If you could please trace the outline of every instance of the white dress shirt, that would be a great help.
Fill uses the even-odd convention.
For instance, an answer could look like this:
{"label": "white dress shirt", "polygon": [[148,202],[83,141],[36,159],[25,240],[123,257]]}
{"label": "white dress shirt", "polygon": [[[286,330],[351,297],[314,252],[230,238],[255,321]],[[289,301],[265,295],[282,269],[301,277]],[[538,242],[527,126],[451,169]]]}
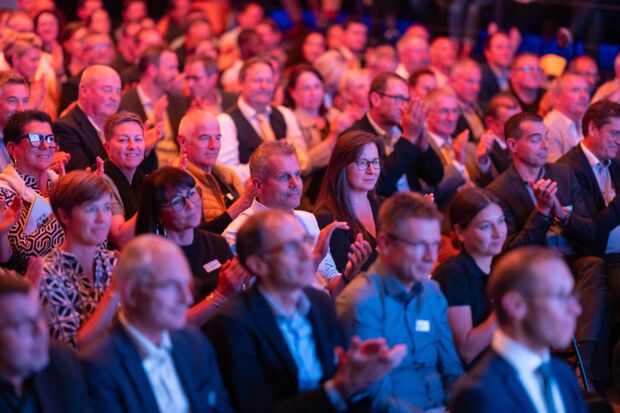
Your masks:
{"label": "white dress shirt", "polygon": [[[218,161],[223,164],[236,171],[243,183],[250,176],[248,164],[241,164],[239,158],[239,143],[236,126],[231,116],[225,112],[217,116],[219,122],[221,134],[222,135],[220,152],[218,157]],[[283,115],[286,125],[286,141],[295,147],[302,171],[308,171],[310,166],[308,157],[305,150],[307,146],[300,129],[294,114],[290,109],[279,105],[277,108]],[[241,112],[254,129],[258,136],[262,136],[256,110],[250,106],[240,97],[238,101],[238,106]],[[269,105],[265,113],[267,116],[271,111],[271,107]]]}
{"label": "white dress shirt", "polygon": [[[233,220],[225,230],[222,235],[230,245],[232,250],[236,255],[236,237],[240,228],[249,217],[259,212],[269,210],[269,208],[255,199],[250,207]],[[320,289],[325,289],[329,281],[339,274],[332,256],[328,250],[327,256],[321,262],[317,270],[317,282],[314,286]],[[307,234],[312,235],[316,244],[320,230],[315,215],[305,211],[293,210],[295,217]]]}
{"label": "white dress shirt", "polygon": [[544,118],[544,122],[547,127],[549,132],[548,137],[548,162],[555,162],[583,139],[583,135],[580,124],[576,124],[560,111],[553,109]]}
{"label": "white dress shirt", "polygon": [[[548,350],[542,355],[536,353],[507,335],[498,328],[493,335],[491,346],[494,350],[516,370],[517,376],[530,400],[538,413],[548,413],[545,403],[543,388],[543,380],[537,370],[543,363],[550,361],[550,355]],[[559,387],[555,379],[551,383],[554,404],[557,413],[565,413],[566,411]]]}
{"label": "white dress shirt", "polygon": [[162,412],[189,413],[190,409],[188,400],[179,378],[171,355],[172,343],[168,332],[163,333],[160,346],[156,345],[131,324],[122,313],[119,316],[119,321],[131,339],[142,359],[142,365],[160,411]]}

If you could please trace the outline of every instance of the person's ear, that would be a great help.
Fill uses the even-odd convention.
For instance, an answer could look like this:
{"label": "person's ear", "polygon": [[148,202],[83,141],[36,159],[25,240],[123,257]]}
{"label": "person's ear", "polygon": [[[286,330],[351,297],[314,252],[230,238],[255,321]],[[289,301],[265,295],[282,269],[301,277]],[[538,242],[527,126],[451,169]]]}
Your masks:
{"label": "person's ear", "polygon": [[517,152],[516,151],[517,145],[517,140],[513,138],[506,138],[506,143],[510,152],[513,153]]}
{"label": "person's ear", "polygon": [[177,142],[179,145],[180,149],[184,152],[185,152],[185,146],[186,138],[182,135],[178,134],[180,135],[177,135]]}
{"label": "person's ear", "polygon": [[453,230],[457,237],[460,243],[463,243],[464,241],[465,236],[464,233],[464,229],[460,227],[462,226],[457,225],[453,225]]}
{"label": "person's ear", "polygon": [[59,222],[63,224],[65,228],[67,227],[67,223],[69,222],[71,218],[70,215],[61,208],[58,208],[56,212],[56,217]]}
{"label": "person's ear", "polygon": [[13,160],[14,158],[15,160],[15,155],[16,143],[12,142],[7,142],[6,145],[7,151]]}
{"label": "person's ear", "polygon": [[268,266],[266,261],[257,255],[250,255],[246,260],[245,264],[249,271],[259,277],[264,276],[268,271]]}
{"label": "person's ear", "polygon": [[372,92],[370,93],[369,94],[369,98],[370,106],[371,108],[378,107],[380,106],[381,96],[376,92]]}
{"label": "person's ear", "polygon": [[516,320],[523,320],[527,314],[528,309],[527,304],[522,293],[515,291],[510,291],[505,293],[501,300],[500,304],[505,313],[509,314],[510,318]]}

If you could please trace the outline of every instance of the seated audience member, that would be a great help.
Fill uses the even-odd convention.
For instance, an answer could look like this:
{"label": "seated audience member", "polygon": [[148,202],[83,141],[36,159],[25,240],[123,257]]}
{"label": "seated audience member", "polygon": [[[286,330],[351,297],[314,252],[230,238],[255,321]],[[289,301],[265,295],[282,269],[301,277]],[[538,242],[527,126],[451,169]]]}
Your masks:
{"label": "seated audience member", "polygon": [[111,196],[108,188],[102,177],[93,173],[84,171],[74,171],[59,178],[52,188],[50,195],[50,202],[55,216],[65,233],[64,242],[45,256],[43,269],[38,282],[39,294],[52,339],[68,343],[74,350],[77,346],[77,333],[94,312],[96,307],[105,307],[105,316],[101,320],[101,325],[107,325],[114,315],[118,301],[118,296],[110,286],[112,273],[116,260],[115,254],[103,246],[108,234],[112,215],[110,206]]}
{"label": "seated audience member", "polygon": [[412,99],[419,98],[417,99],[422,99],[432,90],[437,88],[437,81],[435,76],[433,72],[428,69],[419,69],[411,74],[408,79],[409,92]]}
{"label": "seated audience member", "polygon": [[[292,110],[297,120],[302,134],[304,145],[300,150],[307,152],[312,169],[304,184],[305,196],[311,204],[315,202],[325,171],[339,134],[353,123],[353,116],[345,113],[338,114],[336,110],[326,110],[324,103],[324,90],[320,74],[309,65],[296,65],[288,73],[288,83],[285,96],[284,105]],[[365,98],[367,102],[367,92]]]}
{"label": "seated audience member", "polygon": [[[27,81],[16,73],[11,71],[2,71],[0,74],[0,135],[2,135],[2,131],[6,125],[9,118],[16,112],[28,109],[29,95],[29,87]],[[0,167],[2,171],[12,162],[7,149],[4,139],[0,139]]]}
{"label": "seated audience member", "polygon": [[538,112],[539,104],[543,94],[541,87],[542,83],[542,70],[540,66],[539,58],[536,54],[528,53],[523,53],[516,56],[512,62],[510,72],[510,92],[516,97],[520,104],[523,111],[535,114]]}
{"label": "seated audience member", "polygon": [[[58,139],[52,132],[51,119],[46,113],[30,110],[17,113],[11,116],[4,128],[4,141],[13,162],[6,167],[0,176],[0,199],[9,206],[18,194],[24,204],[19,221],[10,230],[8,236],[17,271],[23,271],[30,257],[45,255],[62,242],[64,235],[63,230],[52,213],[48,200],[50,188],[59,176],[51,168]],[[30,214],[36,204],[36,210],[31,218]]]}
{"label": "seated audience member", "polygon": [[297,64],[307,64],[312,65],[314,61],[326,51],[326,42],[324,34],[318,31],[310,31],[302,38],[300,46],[294,48],[288,56],[289,61],[287,62],[287,66],[293,66]]}
{"label": "seated audience member", "polygon": [[144,123],[149,120],[159,131],[159,140],[155,146],[155,150],[159,164],[164,165],[169,160],[173,160],[178,157],[178,147],[175,141],[178,131],[178,126],[182,117],[189,106],[189,99],[174,93],[174,89],[179,75],[178,66],[178,60],[176,54],[162,46],[150,46],[141,53],[138,64],[140,77],[138,86],[123,93],[120,102],[119,109],[128,111],[138,114]]}
{"label": "seated audience member", "polygon": [[[279,209],[292,212],[309,237],[313,238],[314,243],[318,242],[320,232],[316,218],[313,214],[305,211],[294,210],[299,206],[303,189],[303,183],[301,179],[301,169],[295,152],[292,146],[284,142],[269,142],[261,145],[252,155],[250,159],[250,168],[252,184],[256,191],[257,195],[251,206],[238,216],[224,231],[223,236],[235,250],[239,229],[248,218],[258,212],[273,209]],[[353,254],[349,259],[343,272],[339,274],[333,259],[326,246],[319,245],[319,249],[315,251],[316,255],[318,279],[316,285],[323,287],[327,286],[334,295],[341,290],[347,280],[351,280],[359,271],[361,266],[371,253],[368,243],[362,240],[356,240],[352,247]],[[340,224],[335,224],[330,231],[336,228]]]}
{"label": "seated audience member", "polygon": [[569,63],[566,70],[567,72],[571,72],[581,76],[587,81],[587,91],[588,97],[592,96],[596,88],[600,78],[598,66],[596,61],[593,57],[584,54],[584,55],[575,56]]}
{"label": "seated audience member", "polygon": [[60,41],[63,48],[65,69],[67,77],[74,77],[80,74],[85,67],[85,63],[82,56],[83,48],[83,41],[87,33],[86,29],[82,23],[77,21],[67,23],[63,30],[59,41]]}
{"label": "seated audience member", "polygon": [[286,53],[282,47],[282,32],[277,23],[272,18],[266,17],[256,24],[255,29],[261,39],[261,43],[262,53],[267,54],[273,57],[282,65],[286,62]]}
{"label": "seated audience member", "polygon": [[226,241],[219,235],[199,229],[202,215],[200,205],[201,192],[191,175],[179,168],[164,166],[150,174],[144,182],[136,223],[136,234],[152,233],[166,237],[181,249],[189,264],[194,286],[192,303],[199,304],[191,308],[188,317],[193,324],[200,326],[206,321],[211,312],[234,293],[241,290],[248,276],[235,259],[232,263],[227,263],[233,255]]}
{"label": "seated audience member", "polygon": [[380,44],[376,46],[367,48],[364,59],[365,61],[365,66],[370,73],[371,79],[384,72],[395,72],[399,62],[397,56],[396,48],[390,44]]}
{"label": "seated audience member", "polygon": [[45,87],[40,78],[41,74],[37,75],[37,69],[39,68],[42,51],[42,42],[39,36],[32,33],[20,33],[15,35],[15,39],[8,44],[4,50],[4,54],[7,62],[12,70],[29,82],[30,88],[30,95],[29,108],[46,111],[50,108],[43,107],[43,100],[45,92]]}
{"label": "seated audience member", "polygon": [[329,94],[334,95],[337,88],[340,77],[349,69],[361,67],[361,60],[366,46],[368,29],[362,19],[350,17],[343,24],[343,34],[342,41],[336,48],[327,51],[316,59],[312,64],[322,76],[326,90]]}
{"label": "seated audience member", "polygon": [[137,211],[140,193],[145,177],[144,172],[138,167],[144,161],[145,144],[143,123],[137,114],[125,111],[121,111],[106,119],[103,129],[105,141],[104,145],[108,158],[103,164],[103,177],[109,186],[112,197],[112,217],[109,238],[114,245],[120,247],[133,237],[135,232],[135,218]]}
{"label": "seated audience member", "polygon": [[78,413],[90,411],[84,382],[79,362],[74,354],[68,349],[58,344],[50,344],[47,329],[36,291],[27,281],[8,274],[1,274],[0,280],[0,363],[0,412],[55,412]]}
{"label": "seated audience member", "polygon": [[218,121],[212,114],[199,110],[192,110],[182,118],[177,139],[183,152],[187,157],[187,170],[195,179],[202,192],[202,206],[203,218],[206,222],[206,228],[217,233],[222,233],[229,224],[251,205],[255,194],[252,185],[248,185],[245,189],[235,172],[217,161],[221,145],[221,135]]}
{"label": "seated audience member", "polygon": [[370,108],[367,114],[352,125],[346,132],[356,130],[378,135],[383,141],[386,155],[379,179],[377,189],[379,195],[388,196],[399,190],[404,191],[408,190],[421,191],[423,181],[428,185],[434,185],[440,182],[442,178],[442,172],[441,161],[437,155],[430,147],[423,130],[423,110],[418,100],[411,101],[406,81],[399,76],[392,73],[383,73],[375,78],[371,85],[369,96]]}
{"label": "seated audience member", "polygon": [[458,45],[453,40],[448,37],[437,37],[430,43],[429,52],[430,64],[427,68],[432,71],[437,81],[439,88],[447,85],[451,76],[451,71],[457,62]]}
{"label": "seated audience member", "polygon": [[555,162],[583,139],[581,123],[583,117],[588,107],[589,94],[588,91],[588,85],[584,77],[572,72],[568,72],[558,79],[552,89],[552,105],[553,109],[545,115],[544,122],[549,134],[548,139],[548,162]]}
{"label": "seated audience member", "polygon": [[585,405],[573,371],[564,361],[550,355],[550,349],[564,349],[570,344],[577,318],[581,312],[578,297],[574,291],[574,283],[569,269],[561,256],[553,251],[540,247],[527,247],[510,252],[501,259],[492,272],[488,287],[489,296],[494,301],[499,327],[492,336],[491,350],[469,375],[457,384],[450,412],[458,413],[491,413],[500,411],[521,412],[527,411],[584,413],[588,411]]}
{"label": "seated audience member", "polygon": [[[220,78],[220,82],[225,91],[233,93],[239,93],[242,89],[240,76],[240,71],[246,61],[257,56],[261,49],[261,42],[260,35],[252,28],[246,28],[240,31],[237,41],[239,54],[235,61],[228,65],[223,65],[226,69],[222,71]],[[224,52],[220,47],[221,54],[220,57],[220,63],[225,59]]]}
{"label": "seated audience member", "polygon": [[365,115],[369,108],[369,92],[372,79],[367,69],[353,68],[355,69],[348,69],[340,78],[338,84],[338,94],[342,108],[342,112],[348,115],[354,121],[360,119]]}
{"label": "seated audience member", "polygon": [[[490,178],[494,179],[508,168],[512,162],[510,152],[506,143],[504,132],[505,123],[510,117],[521,112],[520,106],[516,98],[511,94],[507,92],[500,92],[489,100],[486,111],[485,120],[487,127],[476,147],[476,156],[483,167],[487,164],[490,169]],[[487,170],[483,170],[480,172],[487,172]]]}
{"label": "seated audience member", "polygon": [[603,100],[590,105],[583,118],[583,126],[584,139],[558,161],[570,167],[575,174],[581,190],[581,201],[592,217],[597,221],[604,224],[597,227],[597,233],[594,243],[590,244],[592,254],[604,258],[607,269],[609,286],[613,296],[620,299],[620,198],[616,195],[620,187],[620,164],[617,158],[620,141],[620,103]]}
{"label": "seated audience member", "polygon": [[186,311],[192,301],[190,269],[180,249],[170,241],[154,235],[143,235],[129,242],[121,252],[114,274],[115,281],[123,310],[118,319],[108,332],[81,352],[89,396],[94,412],[219,412],[231,412],[226,392],[223,387],[214,354],[210,344],[199,331],[186,327]]}
{"label": "seated audience member", "polygon": [[[244,62],[239,74],[239,80],[241,84],[241,93],[236,105],[226,113],[218,116],[223,138],[222,142],[223,146],[220,153],[220,161],[225,165],[235,170],[241,179],[245,181],[249,176],[247,164],[252,153],[262,142],[266,142],[284,139],[300,147],[304,147],[302,135],[294,115],[291,110],[282,106],[274,106],[270,104],[274,93],[276,73],[271,61],[261,58],[253,58]],[[303,170],[307,170],[310,166],[306,154],[300,152]]]}
{"label": "seated audience member", "polygon": [[134,59],[132,63],[119,72],[123,86],[124,87],[135,87],[140,80],[139,63],[139,59],[140,57],[146,49],[152,46],[164,46],[164,41],[162,35],[155,27],[143,27],[133,36],[133,51]]}
{"label": "seated audience member", "polygon": [[606,375],[607,366],[600,365],[600,369],[594,368],[596,357],[606,357],[608,297],[607,277],[603,260],[591,255],[590,248],[595,241],[597,225],[592,220],[584,203],[580,187],[574,174],[567,165],[547,163],[548,144],[547,130],[540,116],[524,112],[509,119],[505,127],[505,136],[513,161],[512,165],[486,188],[499,198],[506,220],[508,234],[504,249],[508,250],[527,245],[551,246],[561,252],[570,265],[576,280],[576,288],[582,292],[583,316],[579,318],[576,336],[579,343],[584,363],[594,379],[594,384],[598,386]]}
{"label": "seated audience member", "polygon": [[316,266],[312,250],[314,241],[293,214],[282,211],[272,210],[258,213],[247,220],[239,231],[237,242],[239,257],[244,266],[257,277],[256,284],[249,290],[236,297],[207,323],[207,333],[215,348],[224,381],[236,409],[241,413],[296,412],[330,412],[347,411],[350,405],[356,406],[353,396],[363,391],[399,364],[406,350],[402,344],[389,348],[384,339],[367,340],[353,339],[347,352],[337,348],[343,345],[332,302],[328,296],[310,287],[313,281]]}
{"label": "seated audience member", "polygon": [[449,81],[449,85],[456,94],[460,110],[460,114],[454,134],[455,136],[465,130],[469,130],[469,140],[477,142],[480,138],[485,129],[483,114],[478,104],[478,96],[480,91],[481,77],[480,65],[475,61],[471,59],[459,60],[451,69]]}
{"label": "seated audience member", "polygon": [[489,345],[496,326],[496,318],[489,301],[485,294],[485,290],[494,257],[501,253],[507,230],[502,210],[496,197],[479,188],[468,188],[458,193],[449,206],[448,214],[454,242],[460,250],[460,254],[441,263],[433,272],[433,279],[438,282],[448,302],[447,316],[455,342],[456,349],[465,365],[471,367]]}
{"label": "seated audience member", "polygon": [[346,337],[359,336],[362,340],[382,337],[389,343],[401,343],[407,346],[407,354],[399,367],[369,388],[372,405],[371,412],[397,411],[403,412],[420,411],[442,411],[453,383],[464,372],[456,352],[446,313],[447,303],[437,283],[429,279],[429,274],[436,260],[441,237],[440,226],[441,214],[431,202],[416,193],[398,193],[385,201],[379,211],[377,242],[379,257],[367,272],[353,280],[336,299],[338,316]]}
{"label": "seated audience member", "polygon": [[488,103],[493,96],[500,92],[505,92],[509,90],[509,83],[510,69],[514,52],[508,35],[504,32],[498,31],[490,36],[484,44],[484,55],[486,62],[482,65],[481,70],[482,75],[480,93],[478,98],[480,106],[486,110]]}
{"label": "seated audience member", "polygon": [[424,37],[416,35],[403,35],[396,44],[400,63],[396,70],[396,74],[407,80],[411,74],[420,69],[427,69],[430,64],[429,46],[428,39]]}
{"label": "seated audience member", "polygon": [[233,107],[239,95],[221,90],[217,87],[219,73],[216,60],[211,58],[198,56],[194,55],[189,57],[185,63],[184,72],[185,78],[192,100],[190,106],[191,109],[198,109],[208,111],[214,116]]}
{"label": "seated audience member", "polygon": [[366,262],[361,266],[364,272],[376,259],[376,220],[379,208],[384,199],[376,195],[375,189],[380,172],[383,152],[381,141],[374,135],[358,131],[350,131],[341,136],[337,142],[325,175],[315,210],[315,213],[320,229],[335,221],[347,222],[349,229],[336,229],[332,234],[330,242],[330,251],[334,259],[338,271],[343,272],[348,261],[352,246],[356,240],[363,239],[367,241],[372,248],[372,253]]}
{"label": "seated audience member", "polygon": [[598,88],[592,98],[591,103],[597,102],[598,100],[607,99],[620,103],[620,51],[614,60],[614,78],[606,82]]}

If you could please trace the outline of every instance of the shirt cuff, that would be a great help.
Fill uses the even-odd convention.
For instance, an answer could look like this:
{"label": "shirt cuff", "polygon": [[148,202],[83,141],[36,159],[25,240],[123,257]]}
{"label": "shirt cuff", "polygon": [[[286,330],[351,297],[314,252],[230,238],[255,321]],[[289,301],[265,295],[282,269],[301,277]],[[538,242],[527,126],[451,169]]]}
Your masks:
{"label": "shirt cuff", "polygon": [[465,172],[466,170],[464,165],[458,161],[454,160],[453,159],[452,164],[463,177],[465,176]]}
{"label": "shirt cuff", "polygon": [[345,412],[348,408],[348,404],[346,400],[342,397],[336,388],[335,384],[333,380],[329,380],[324,383],[323,387],[326,394],[330,402],[338,412]]}

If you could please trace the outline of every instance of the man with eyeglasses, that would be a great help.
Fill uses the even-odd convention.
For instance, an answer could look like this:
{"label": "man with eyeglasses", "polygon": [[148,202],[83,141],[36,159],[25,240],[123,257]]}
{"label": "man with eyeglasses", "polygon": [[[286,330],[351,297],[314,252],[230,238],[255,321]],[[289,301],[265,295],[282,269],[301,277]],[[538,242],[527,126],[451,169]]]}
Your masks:
{"label": "man with eyeglasses", "polygon": [[441,235],[440,229],[442,216],[432,202],[415,193],[397,193],[387,200],[379,210],[377,237],[379,257],[369,269],[350,283],[336,299],[337,313],[346,338],[356,335],[362,339],[385,338],[388,343],[406,343],[408,351],[401,365],[369,388],[372,405],[370,412],[444,412],[450,390],[454,381],[463,374],[463,368],[455,349],[446,314],[447,302],[437,283],[428,277],[437,258]]}
{"label": "man with eyeglasses", "polygon": [[0,411],[8,413],[39,412],[56,412],[79,413],[89,410],[86,389],[77,357],[67,348],[59,344],[49,344],[48,331],[36,289],[27,281],[3,270],[0,273],[0,349]]}
{"label": "man with eyeglasses", "polygon": [[603,386],[608,364],[595,362],[609,350],[610,312],[605,261],[593,253],[593,246],[609,224],[608,220],[592,216],[585,205],[580,185],[575,174],[567,165],[547,162],[548,146],[548,131],[540,116],[524,112],[509,118],[505,126],[505,138],[514,163],[486,188],[498,197],[505,216],[508,233],[503,250],[511,250],[522,246],[535,245],[551,247],[561,252],[574,274],[577,289],[582,293],[583,316],[578,319],[576,336],[587,372],[595,387]]}
{"label": "man with eyeglasses", "polygon": [[383,139],[386,155],[382,167],[377,185],[377,192],[383,196],[389,196],[397,191],[422,191],[422,182],[428,185],[435,185],[441,181],[443,170],[440,159],[434,151],[429,148],[428,141],[423,131],[423,114],[421,104],[416,100],[411,100],[407,83],[404,79],[395,74],[386,72],[375,77],[370,86],[369,96],[370,110],[343,133],[355,130],[362,131],[377,135]]}
{"label": "man with eyeglasses", "polygon": [[542,81],[542,70],[540,66],[539,58],[536,54],[530,53],[522,53],[515,57],[512,63],[510,73],[510,90],[519,101],[523,111],[536,114],[543,94],[541,87]]}
{"label": "man with eyeglasses", "polygon": [[382,337],[369,340],[352,339],[347,352],[342,347],[349,343],[342,340],[332,301],[328,296],[311,287],[315,272],[314,240],[291,212],[272,210],[258,213],[247,220],[238,232],[237,247],[240,262],[258,279],[251,289],[234,297],[207,324],[207,334],[215,347],[224,382],[231,396],[235,409],[240,413],[306,413],[315,412],[330,413],[350,411],[368,412],[368,406],[365,390],[399,364],[406,352],[405,345],[397,344],[390,348]]}
{"label": "man with eyeglasses", "polygon": [[186,326],[186,312],[193,299],[190,287],[192,278],[189,266],[180,248],[165,238],[149,234],[140,236],[129,242],[123,249],[114,270],[114,276],[123,311],[108,332],[83,350],[80,356],[83,362],[87,384],[92,406],[94,412],[158,412],[165,413],[212,412],[225,413],[232,412],[220,375],[212,347],[201,332]]}
{"label": "man with eyeglasses", "polygon": [[487,288],[488,294],[493,302],[499,326],[492,338],[491,349],[472,372],[458,384],[450,411],[456,413],[495,413],[499,411],[587,413],[587,409],[573,373],[567,363],[549,354],[551,349],[561,350],[569,346],[581,308],[579,304],[579,296],[573,291],[574,283],[569,269],[559,253],[540,247],[525,247],[511,252],[502,258],[492,271]]}

